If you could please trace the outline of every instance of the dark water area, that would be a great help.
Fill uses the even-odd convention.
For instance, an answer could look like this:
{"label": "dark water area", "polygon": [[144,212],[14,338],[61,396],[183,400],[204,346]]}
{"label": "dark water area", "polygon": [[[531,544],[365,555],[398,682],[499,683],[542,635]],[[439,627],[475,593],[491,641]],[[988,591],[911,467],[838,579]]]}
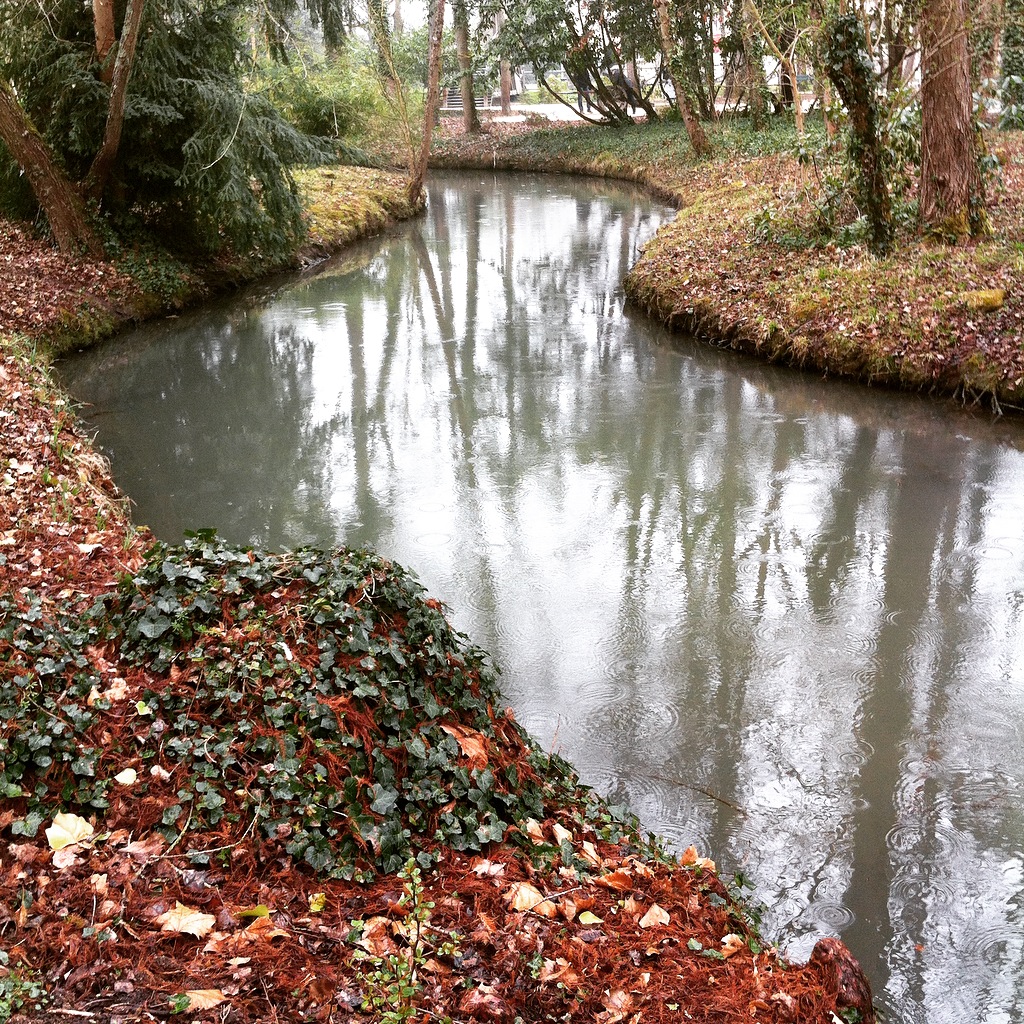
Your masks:
{"label": "dark water area", "polygon": [[819,380],[675,338],[625,308],[620,281],[643,243],[672,212],[629,190],[569,179],[469,174],[434,181],[427,216],[305,276],[271,283],[190,315],[144,327],[59,367],[142,521],[171,542],[188,529],[215,527],[228,539],[275,549],[303,544],[369,546],[415,570],[430,592],[447,603],[454,624],[495,655],[516,717],[547,747],[561,751],[600,792],[628,802],[649,829],[715,857],[724,876],[742,870],[766,906],[764,930],[802,960],[820,935],[841,935],[864,965],[889,1019],[908,1024],[1009,1024],[1024,1018],[1024,424],[969,416],[946,404]]}

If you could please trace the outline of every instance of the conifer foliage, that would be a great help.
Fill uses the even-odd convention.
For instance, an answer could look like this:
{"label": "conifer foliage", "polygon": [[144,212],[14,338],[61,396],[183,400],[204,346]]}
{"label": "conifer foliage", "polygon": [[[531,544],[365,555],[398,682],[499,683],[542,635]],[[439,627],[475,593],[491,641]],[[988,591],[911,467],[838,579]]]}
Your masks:
{"label": "conifer foliage", "polygon": [[[147,0],[128,82],[121,139],[98,200],[108,226],[124,239],[147,229],[194,252],[211,254],[224,249],[273,257],[283,254],[302,230],[301,209],[289,168],[324,160],[332,155],[327,143],[304,136],[285,121],[266,98],[244,87],[252,59],[247,44],[245,8],[235,0]],[[34,126],[71,182],[85,182],[103,142],[111,102],[110,68],[118,46],[101,58],[92,5],[57,0],[46,9],[14,0],[0,0],[0,15],[10,30],[0,42],[0,77],[12,84],[26,124]],[[11,151],[0,146],[0,208],[16,213],[31,207],[33,199]],[[114,3],[118,35],[125,19],[124,4]]]}

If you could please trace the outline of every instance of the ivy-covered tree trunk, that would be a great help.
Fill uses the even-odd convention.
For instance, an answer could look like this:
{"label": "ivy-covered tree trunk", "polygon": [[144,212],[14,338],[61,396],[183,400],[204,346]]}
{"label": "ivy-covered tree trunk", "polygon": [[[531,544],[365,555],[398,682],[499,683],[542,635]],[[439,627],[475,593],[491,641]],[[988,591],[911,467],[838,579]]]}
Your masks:
{"label": "ivy-covered tree trunk", "polygon": [[735,16],[737,20],[743,49],[744,81],[748,109],[754,129],[760,131],[764,125],[766,114],[766,106],[765,97],[767,89],[762,58],[762,51],[750,0],[743,0],[736,8]]}
{"label": "ivy-covered tree trunk", "polygon": [[462,102],[464,128],[467,134],[475,134],[480,132],[480,124],[476,108],[469,42],[469,19],[465,0],[455,0],[453,7],[457,56],[461,72],[460,81],[460,91]]}
{"label": "ivy-covered tree trunk", "polygon": [[102,144],[94,159],[86,179],[87,192],[92,198],[99,199],[103,195],[120,146],[127,93],[127,84],[133,66],[141,22],[145,7],[145,0],[128,0],[121,36],[118,45],[110,87],[107,117]]}
{"label": "ivy-covered tree trunk", "polygon": [[683,82],[678,75],[674,63],[676,46],[672,31],[668,0],[653,0],[657,12],[662,49],[665,62],[675,93],[677,107],[682,118],[693,150],[700,158],[711,155],[712,148]]}
{"label": "ivy-covered tree trunk", "polygon": [[848,151],[854,170],[854,192],[859,208],[868,221],[870,232],[870,247],[875,254],[884,255],[891,250],[893,239],[893,222],[891,198],[886,173],[886,164],[874,70],[866,49],[863,26],[857,14],[844,14],[824,24],[825,46],[823,52],[823,62],[827,73],[848,112],[850,127]]}
{"label": "ivy-covered tree trunk", "polygon": [[411,202],[418,203],[422,198],[434,123],[440,107],[440,88],[444,11],[444,0],[431,0],[430,4],[426,99],[424,113],[424,121],[419,153],[413,168],[408,189],[408,196]]}
{"label": "ivy-covered tree trunk", "polygon": [[74,185],[55,160],[49,147],[30,122],[7,81],[0,75],[0,137],[25,175],[39,204],[46,216],[55,240],[61,251],[74,253],[84,249],[96,257],[103,257],[103,247],[89,222],[85,206]]}
{"label": "ivy-covered tree trunk", "polygon": [[978,136],[973,114],[970,75],[970,57],[964,0],[925,0],[921,16],[922,68],[922,153],[919,195],[919,217],[923,231],[950,241],[983,234],[986,229],[983,188],[979,167]]}
{"label": "ivy-covered tree trunk", "polygon": [[1002,47],[1001,69],[1003,80],[1003,91],[1002,95],[1003,109],[1002,126],[1008,128],[1024,128],[1024,0],[1006,0]]}

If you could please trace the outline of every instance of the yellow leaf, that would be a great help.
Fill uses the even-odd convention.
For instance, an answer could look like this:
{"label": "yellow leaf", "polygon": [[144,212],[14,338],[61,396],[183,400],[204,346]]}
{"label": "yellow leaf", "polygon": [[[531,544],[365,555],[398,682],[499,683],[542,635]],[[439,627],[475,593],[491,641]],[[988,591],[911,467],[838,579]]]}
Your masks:
{"label": "yellow leaf", "polygon": [[184,993],[189,999],[189,1004],[188,1009],[193,1011],[208,1009],[218,1005],[227,998],[221,990],[217,989],[208,989],[204,990],[190,990]]}
{"label": "yellow leaf", "polygon": [[203,913],[176,901],[174,908],[154,918],[154,922],[160,925],[161,931],[192,934],[196,937],[202,937],[208,934],[214,927],[215,919],[213,915]]}
{"label": "yellow leaf", "polygon": [[258,905],[242,909],[236,912],[236,916],[240,919],[261,918],[268,917],[270,912],[268,907],[263,903]]}
{"label": "yellow leaf", "polygon": [[44,831],[49,845],[52,850],[57,851],[71,845],[79,843],[92,836],[94,832],[93,826],[85,819],[75,814],[61,812],[56,814],[52,825]]}
{"label": "yellow leaf", "polygon": [[656,926],[667,925],[670,921],[670,915],[655,902],[638,923],[640,928],[644,929]]}
{"label": "yellow leaf", "polygon": [[603,923],[603,920],[590,911],[586,910],[579,914],[577,919],[581,924],[588,925],[594,925]]}
{"label": "yellow leaf", "polygon": [[137,780],[137,771],[132,768],[126,768],[114,776],[114,781],[126,787],[134,785]]}
{"label": "yellow leaf", "polygon": [[326,906],[326,894],[322,892],[311,894],[308,899],[310,913],[317,914],[322,913]]}

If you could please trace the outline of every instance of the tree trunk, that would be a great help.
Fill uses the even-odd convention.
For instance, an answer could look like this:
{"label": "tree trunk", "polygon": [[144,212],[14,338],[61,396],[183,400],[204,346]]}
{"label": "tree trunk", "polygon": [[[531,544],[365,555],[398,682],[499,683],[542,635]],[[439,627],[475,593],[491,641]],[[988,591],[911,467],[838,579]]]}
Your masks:
{"label": "tree trunk", "polygon": [[102,244],[90,225],[84,204],[74,185],[54,159],[51,150],[32,125],[6,80],[0,75],[0,137],[27,178],[35,196],[46,216],[57,244],[62,252],[75,253],[84,248],[96,258],[104,255]]}
{"label": "tree trunk", "polygon": [[793,105],[795,124],[798,136],[804,136],[804,119],[802,107],[799,97],[798,83],[795,69],[789,55],[784,53],[777,44],[765,25],[759,10],[753,0],[743,0],[748,9],[755,25],[760,31],[763,38],[774,55],[779,60],[782,70],[781,88],[785,102],[786,81],[789,81],[794,100]]}
{"label": "tree trunk", "polygon": [[500,62],[500,102],[502,115],[511,115],[512,70],[510,63],[504,60]]}
{"label": "tree trunk", "polygon": [[849,114],[850,130],[848,153],[854,168],[854,192],[858,206],[868,221],[870,232],[870,247],[875,254],[884,255],[891,250],[893,238],[893,216],[880,129],[880,115],[875,87],[875,73],[866,49],[863,27],[856,14],[844,14],[824,25],[825,49],[823,60],[829,76]]}
{"label": "tree trunk", "polygon": [[122,133],[128,80],[130,76],[136,50],[141,22],[145,7],[145,0],[128,0],[123,26],[113,70],[104,136],[101,147],[94,159],[86,179],[87,194],[93,199],[100,199],[104,192],[119,149]]}
{"label": "tree trunk", "polygon": [[658,15],[661,43],[665,62],[676,97],[676,104],[684,123],[692,148],[699,158],[711,155],[712,148],[684,84],[677,76],[673,60],[675,46],[669,13],[668,0],[653,0]]}
{"label": "tree trunk", "polygon": [[464,128],[467,134],[477,134],[480,130],[480,124],[477,112],[474,93],[474,83],[469,44],[469,21],[465,0],[455,0],[453,8],[458,62],[462,73],[460,77],[460,90],[462,102]]}
{"label": "tree trunk", "polygon": [[100,79],[109,84],[114,70],[105,62],[116,40],[115,19],[113,0],[93,0],[93,9],[96,58],[101,67]]}
{"label": "tree trunk", "polygon": [[407,194],[411,202],[416,203],[421,202],[434,124],[440,105],[440,86],[444,9],[444,0],[430,0],[429,37],[426,99],[424,113],[424,121],[419,154],[412,172]]}
{"label": "tree trunk", "polygon": [[978,139],[973,117],[969,51],[964,0],[925,0],[921,17],[922,63],[922,152],[919,209],[921,226],[925,232],[952,242],[984,233],[986,226],[983,189],[978,160]]}

